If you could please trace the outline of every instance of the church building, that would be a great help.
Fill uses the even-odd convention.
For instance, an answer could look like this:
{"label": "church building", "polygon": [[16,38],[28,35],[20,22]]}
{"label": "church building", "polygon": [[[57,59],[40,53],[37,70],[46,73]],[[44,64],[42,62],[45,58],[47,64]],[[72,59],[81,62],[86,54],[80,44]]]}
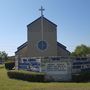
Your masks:
{"label": "church building", "polygon": [[41,10],[41,16],[37,19],[31,23],[27,25],[27,41],[25,43],[18,47],[16,52],[15,53],[15,65],[16,69],[20,70],[25,70],[39,72],[44,72],[46,76],[45,75],[45,79],[51,81],[49,80],[60,81],[70,81],[72,78],[72,74],[76,74],[76,76],[79,72],[83,71],[90,70],[89,63],[90,65],[90,58],[79,58],[75,57],[73,58],[69,56],[70,54],[70,53],[64,45],[57,41],[57,25],[51,21],[44,17],[43,12],[44,10],[41,6],[40,12]]}
{"label": "church building", "polygon": [[70,55],[70,53],[66,48],[66,46],[65,46],[59,42],[57,40],[57,25],[51,21],[44,17],[43,12],[44,10],[41,6],[40,12],[41,10],[41,16],[39,18],[27,25],[27,41],[25,43],[18,47],[16,53],[15,51],[15,56],[19,58],[19,59],[27,57],[27,58],[30,57],[42,57],[57,56],[62,56],[66,57]]}
{"label": "church building", "polygon": [[55,24],[51,21],[44,17],[43,12],[44,10],[41,6],[40,12],[41,10],[41,16],[37,19],[31,23],[27,25],[27,41],[25,43],[18,47],[16,52],[15,53],[15,65],[16,69],[21,70],[25,70],[37,72],[41,72],[45,73],[45,79],[51,81],[51,80],[58,81],[67,81],[71,80],[71,60],[67,57],[69,57],[70,53],[66,48],[67,47],[57,41],[57,25]]}

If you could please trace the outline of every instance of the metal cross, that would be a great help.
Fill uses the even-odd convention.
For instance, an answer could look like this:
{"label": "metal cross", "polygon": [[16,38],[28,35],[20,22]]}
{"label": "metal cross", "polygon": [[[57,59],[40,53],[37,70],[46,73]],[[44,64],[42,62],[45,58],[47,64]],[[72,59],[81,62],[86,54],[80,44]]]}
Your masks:
{"label": "metal cross", "polygon": [[40,10],[39,8],[39,11],[41,11],[41,16],[43,16],[43,11],[46,9],[43,9],[42,5]]}

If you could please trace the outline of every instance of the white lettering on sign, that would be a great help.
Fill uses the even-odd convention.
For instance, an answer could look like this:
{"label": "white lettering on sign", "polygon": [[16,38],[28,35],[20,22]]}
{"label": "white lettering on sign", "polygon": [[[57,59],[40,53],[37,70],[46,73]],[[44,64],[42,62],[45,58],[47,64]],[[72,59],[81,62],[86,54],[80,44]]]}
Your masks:
{"label": "white lettering on sign", "polygon": [[47,66],[47,71],[66,71],[67,70],[67,66],[66,63],[48,63]]}
{"label": "white lettering on sign", "polygon": [[43,72],[58,73],[63,73],[61,74],[67,73],[68,67],[67,63],[65,62],[60,62],[54,63],[56,62],[52,63],[51,62],[49,63],[43,63],[41,66]]}

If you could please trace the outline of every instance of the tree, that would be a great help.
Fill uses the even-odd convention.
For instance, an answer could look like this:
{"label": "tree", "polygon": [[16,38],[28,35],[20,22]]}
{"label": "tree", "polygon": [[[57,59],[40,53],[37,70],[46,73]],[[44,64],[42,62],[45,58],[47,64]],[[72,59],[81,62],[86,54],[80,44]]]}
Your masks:
{"label": "tree", "polygon": [[3,62],[7,60],[8,58],[8,54],[4,51],[0,51],[0,61]]}
{"label": "tree", "polygon": [[74,52],[71,53],[72,56],[77,56],[86,57],[89,53],[90,55],[90,47],[87,46],[82,44],[82,45],[77,46]]}

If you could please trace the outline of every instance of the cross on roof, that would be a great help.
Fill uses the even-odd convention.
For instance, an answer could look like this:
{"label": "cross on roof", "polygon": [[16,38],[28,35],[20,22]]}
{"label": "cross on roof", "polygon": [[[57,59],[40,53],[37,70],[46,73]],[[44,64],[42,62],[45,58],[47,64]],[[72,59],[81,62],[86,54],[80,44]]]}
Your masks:
{"label": "cross on roof", "polygon": [[41,6],[42,7],[38,10],[41,11],[41,16],[43,16],[43,12],[45,9]]}

